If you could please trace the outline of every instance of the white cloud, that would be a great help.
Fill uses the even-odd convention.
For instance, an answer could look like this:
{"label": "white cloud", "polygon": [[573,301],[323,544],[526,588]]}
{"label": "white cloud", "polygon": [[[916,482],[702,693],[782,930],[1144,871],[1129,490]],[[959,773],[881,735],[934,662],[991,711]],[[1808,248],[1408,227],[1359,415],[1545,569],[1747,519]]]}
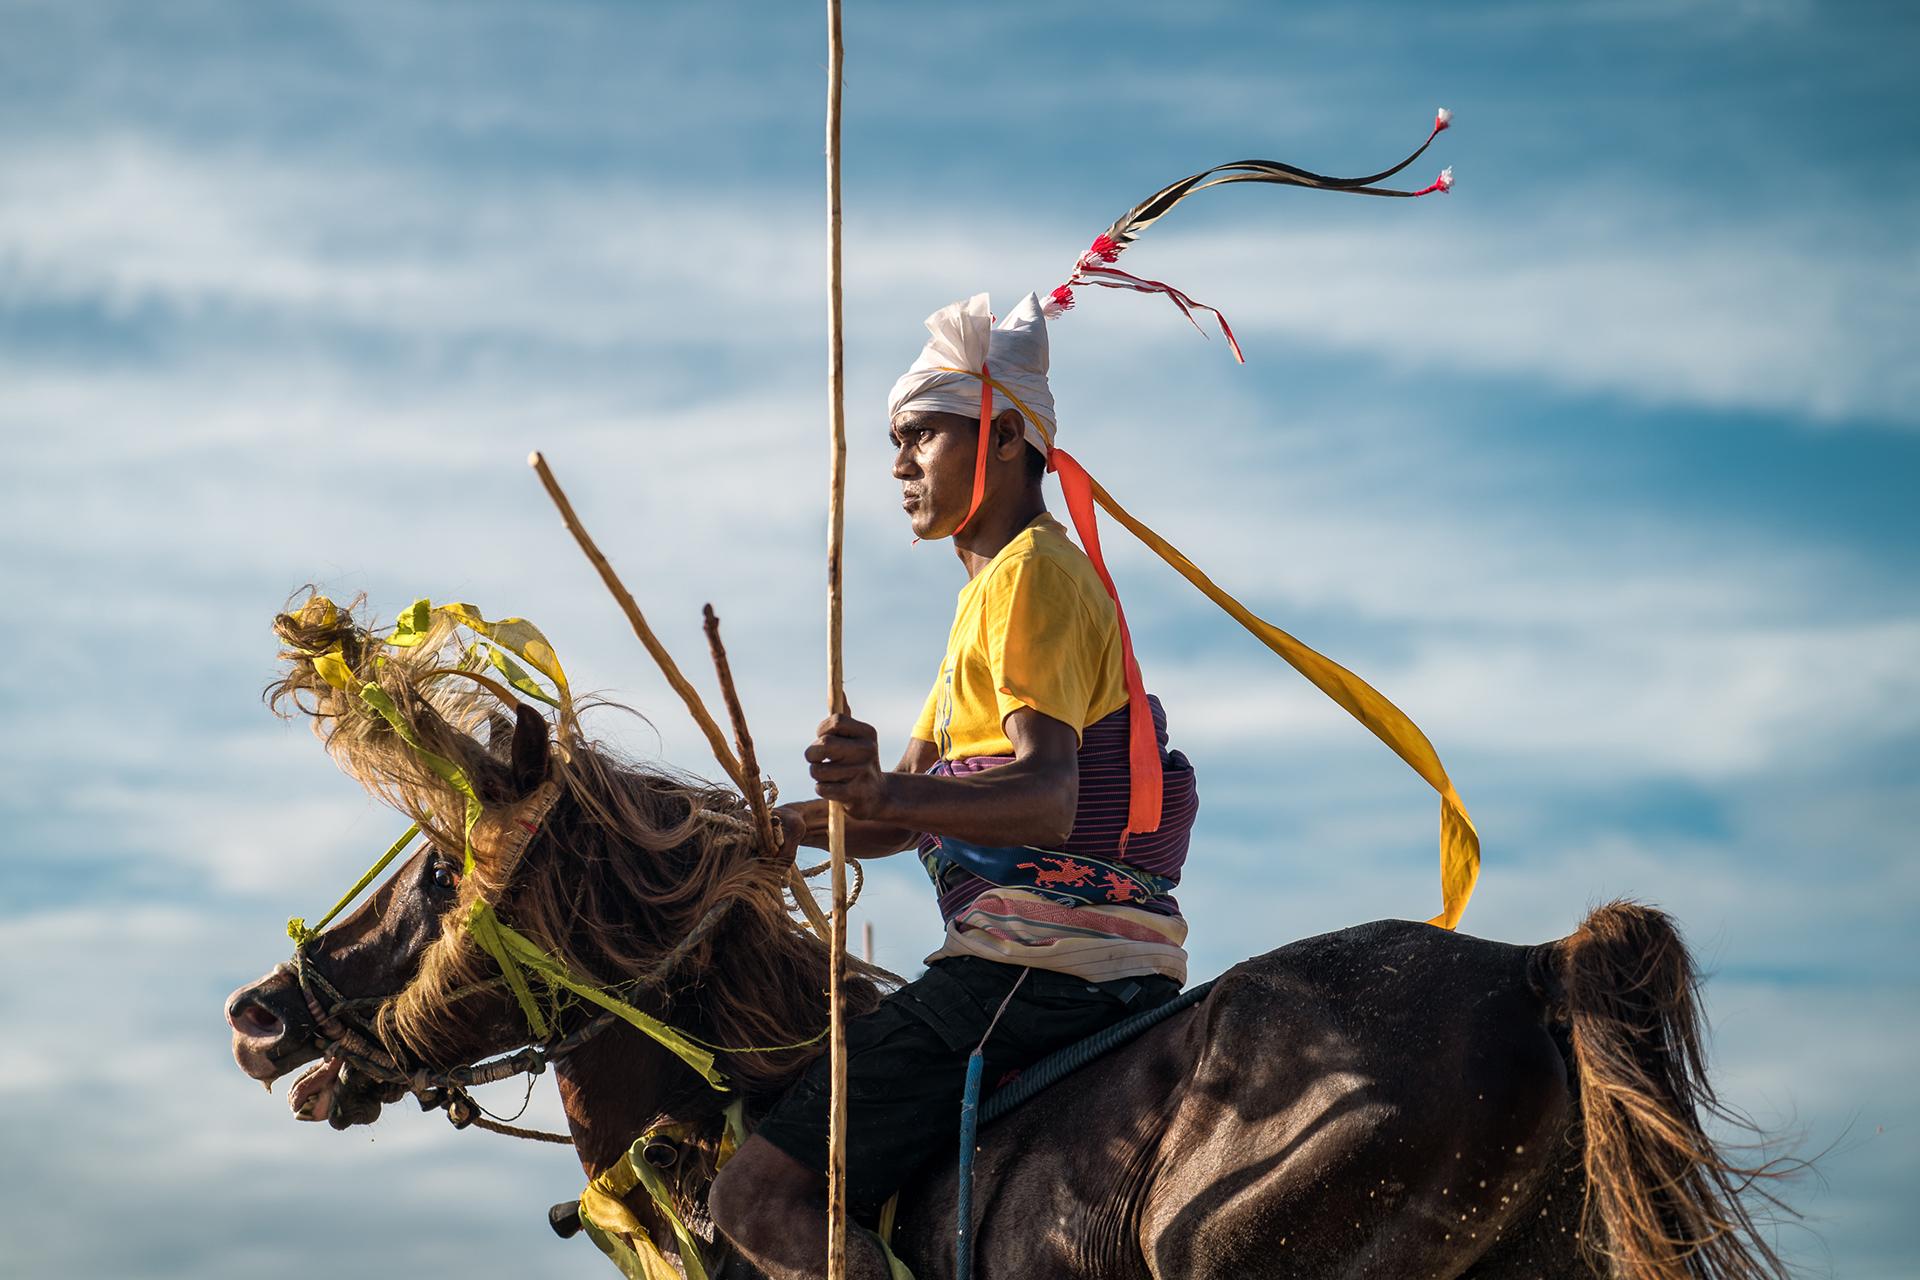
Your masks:
{"label": "white cloud", "polygon": [[1517,211],[1476,205],[1469,175],[1443,211],[1392,209],[1394,216],[1351,219],[1334,227],[1322,212],[1314,229],[1174,235],[1136,249],[1137,270],[1179,283],[1227,312],[1252,354],[1284,342],[1351,351],[1434,373],[1460,372],[1537,380],[1567,391],[1609,393],[1635,402],[1790,413],[1830,422],[1857,416],[1914,424],[1920,381],[1900,337],[1920,316],[1920,257],[1883,226],[1757,221],[1708,229],[1680,209],[1614,191],[1594,199]]}
{"label": "white cloud", "polygon": [[[524,183],[509,190],[372,169],[182,152],[126,136],[81,147],[45,147],[14,154],[0,206],[0,269],[16,299],[95,303],[119,314],[156,304],[186,319],[263,314],[369,331],[405,344],[502,337],[609,352],[634,343],[771,344],[759,358],[780,365],[818,328],[821,275],[815,238],[769,233],[769,222],[812,220],[813,193],[787,189],[694,199],[645,179]],[[1442,212],[1419,207],[1332,222],[1325,209],[1293,214],[1285,230],[1181,232],[1173,225],[1133,251],[1139,266],[1226,308],[1252,349],[1284,342],[1352,352],[1412,368],[1516,378],[1650,403],[1783,412],[1825,421],[1865,418],[1914,424],[1920,381],[1900,337],[1920,318],[1915,251],[1873,229],[1817,220],[1703,227],[1683,210],[1623,196],[1500,212],[1472,203],[1468,186]],[[892,327],[904,332],[944,294],[987,280],[1045,289],[1062,274],[1089,229],[998,213],[970,219],[898,202],[861,211],[849,229],[850,305],[856,345]],[[1071,321],[1119,350],[1165,341],[1174,317],[1150,301],[1098,297]]]}
{"label": "white cloud", "polygon": [[[1830,760],[1920,731],[1920,679],[1911,657],[1920,650],[1920,622],[1776,629],[1753,625],[1624,627],[1595,633],[1570,628],[1461,639],[1425,633],[1407,660],[1364,673],[1424,727],[1445,756],[1472,751],[1484,759],[1557,764],[1571,776],[1599,779],[1674,777],[1713,781]],[[1178,712],[1183,741],[1218,751],[1284,741],[1292,746],[1357,743],[1364,732],[1280,662],[1212,659],[1198,665],[1155,664],[1156,681]]]}

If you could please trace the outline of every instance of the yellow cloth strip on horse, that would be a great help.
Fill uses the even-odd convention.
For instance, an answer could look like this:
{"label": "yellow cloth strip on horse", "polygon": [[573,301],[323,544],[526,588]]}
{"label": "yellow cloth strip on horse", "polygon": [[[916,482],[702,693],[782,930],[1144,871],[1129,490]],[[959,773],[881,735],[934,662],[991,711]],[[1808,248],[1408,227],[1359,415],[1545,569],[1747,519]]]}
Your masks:
{"label": "yellow cloth strip on horse", "polygon": [[518,688],[557,708],[570,700],[570,687],[556,654],[542,632],[526,619],[515,617],[490,622],[471,604],[457,602],[435,607],[422,598],[402,612],[387,643],[399,647],[414,647],[430,632],[435,617],[443,617],[485,638],[497,649],[517,654],[552,682],[560,697],[549,695],[522,672],[515,679],[512,664],[494,661]]}
{"label": "yellow cloth strip on horse", "polygon": [[[656,1208],[671,1227],[679,1243],[686,1280],[704,1280],[707,1275],[698,1242],[673,1204],[671,1191],[643,1153],[648,1145],[664,1139],[682,1143],[694,1136],[694,1125],[676,1122],[650,1129],[634,1142],[620,1159],[592,1179],[583,1191],[579,1203],[580,1217],[598,1246],[628,1275],[650,1279],[657,1274],[680,1280],[643,1225],[627,1206],[624,1198],[638,1186],[644,1186]],[[746,1138],[743,1100],[737,1099],[723,1111],[723,1130],[715,1168],[723,1167]]]}
{"label": "yellow cloth strip on horse", "polygon": [[623,1157],[588,1184],[580,1199],[579,1213],[593,1240],[626,1275],[644,1280],[681,1280],[681,1275],[659,1249],[645,1227],[626,1205],[624,1196],[642,1185],[677,1237],[685,1280],[709,1280],[698,1242],[672,1204],[671,1195],[660,1176],[640,1153],[653,1134],[638,1139]]}
{"label": "yellow cloth strip on horse", "polygon": [[[645,1157],[646,1146],[660,1140],[683,1142],[694,1136],[694,1125],[676,1122],[651,1129],[634,1142],[622,1157],[587,1183],[577,1206],[586,1234],[630,1280],[683,1280],[625,1200],[637,1188],[642,1186],[678,1241],[685,1280],[707,1280],[708,1273],[699,1243],[673,1202],[672,1190]],[[723,1168],[747,1137],[743,1100],[736,1099],[723,1113],[723,1128],[715,1169]],[[883,1208],[878,1240],[892,1280],[914,1280],[913,1274],[892,1252],[890,1238],[898,1201],[897,1193]]]}
{"label": "yellow cloth strip on horse", "polygon": [[[675,1053],[718,1091],[728,1088],[715,1065],[714,1055],[691,1041],[688,1037],[601,988],[579,979],[532,941],[499,920],[489,904],[479,900],[469,918],[468,926],[475,939],[507,970],[523,967],[539,974],[544,980],[612,1013]],[[535,1025],[536,1033],[546,1035],[544,1025]],[[537,1012],[529,1009],[530,1018]]]}

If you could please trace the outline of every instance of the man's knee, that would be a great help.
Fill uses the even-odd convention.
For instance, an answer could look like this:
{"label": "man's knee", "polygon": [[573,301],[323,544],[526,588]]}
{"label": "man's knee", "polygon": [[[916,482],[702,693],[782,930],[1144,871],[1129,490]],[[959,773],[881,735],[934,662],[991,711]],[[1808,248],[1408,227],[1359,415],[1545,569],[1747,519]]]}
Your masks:
{"label": "man's knee", "polygon": [[756,1135],[743,1144],[716,1177],[709,1192],[709,1211],[716,1227],[751,1256],[777,1252],[798,1233],[809,1239],[806,1227],[820,1214],[816,1203],[823,1193],[824,1176]]}

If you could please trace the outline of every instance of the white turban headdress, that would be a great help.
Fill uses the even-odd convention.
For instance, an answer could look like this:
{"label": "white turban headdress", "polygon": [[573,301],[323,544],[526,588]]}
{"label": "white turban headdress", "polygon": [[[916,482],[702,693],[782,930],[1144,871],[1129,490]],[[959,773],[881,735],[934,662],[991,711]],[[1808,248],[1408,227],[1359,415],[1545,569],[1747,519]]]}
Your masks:
{"label": "white turban headdress", "polygon": [[[1011,407],[1022,414],[1026,437],[1043,456],[1050,453],[1057,426],[1053,398],[1048,382],[1049,353],[1047,319],[1037,294],[1029,293],[1004,320],[995,325],[986,293],[941,308],[924,321],[930,337],[919,356],[895,383],[888,397],[888,419],[908,408],[976,416],[981,410],[983,391],[991,398],[990,418]],[[991,380],[983,383],[982,370]]]}

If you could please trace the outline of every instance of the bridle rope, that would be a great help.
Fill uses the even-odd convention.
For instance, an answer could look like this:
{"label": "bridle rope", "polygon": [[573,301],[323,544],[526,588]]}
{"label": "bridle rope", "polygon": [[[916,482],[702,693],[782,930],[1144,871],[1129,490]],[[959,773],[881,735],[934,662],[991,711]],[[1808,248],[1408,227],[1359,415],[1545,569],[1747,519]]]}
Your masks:
{"label": "bridle rope", "polygon": [[[318,969],[310,952],[317,930],[298,942],[291,959],[279,967],[294,977],[316,1030],[312,1038],[325,1059],[338,1060],[368,1078],[413,1093],[423,1110],[444,1109],[455,1129],[475,1127],[506,1136],[571,1146],[573,1139],[565,1134],[514,1126],[489,1115],[471,1093],[471,1089],[526,1074],[531,1080],[622,1019],[612,1012],[601,1013],[571,1033],[540,1044],[529,1044],[491,1059],[439,1072],[420,1064],[409,1070],[385,1044],[378,1030],[362,1013],[390,1002],[397,996],[347,997]],[[734,903],[730,898],[714,904],[670,950],[644,972],[620,984],[621,988],[660,988],[719,925]],[[859,862],[849,860],[856,874],[849,905],[858,900],[865,881]],[[822,874],[831,864],[824,863],[801,871],[803,878]],[[709,812],[725,825],[732,815]],[[505,985],[498,980],[482,986]]]}

